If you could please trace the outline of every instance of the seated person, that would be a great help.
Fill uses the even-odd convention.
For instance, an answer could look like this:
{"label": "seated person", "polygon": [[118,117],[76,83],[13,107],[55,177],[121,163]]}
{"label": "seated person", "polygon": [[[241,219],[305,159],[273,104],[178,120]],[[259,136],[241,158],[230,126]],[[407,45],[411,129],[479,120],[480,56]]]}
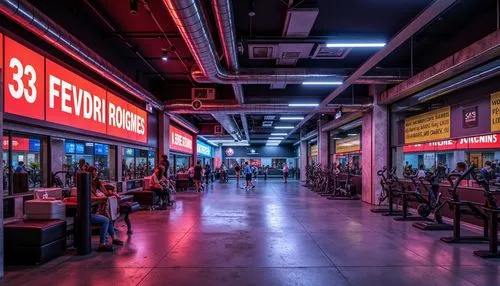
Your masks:
{"label": "seated person", "polygon": [[92,224],[100,225],[100,243],[98,249],[99,252],[111,252],[114,250],[112,245],[107,244],[107,233],[111,236],[112,240],[112,244],[117,245],[123,245],[123,242],[116,237],[113,221],[107,216],[107,202],[109,197],[112,196],[118,197],[118,195],[108,191],[104,186],[97,176],[97,170],[94,166],[90,166],[86,169],[91,175],[91,201],[99,201],[103,203],[96,206],[92,207],[90,220]]}
{"label": "seated person", "polygon": [[157,166],[154,171],[154,173],[151,177],[151,191],[152,191],[158,195],[162,201],[161,207],[162,209],[166,209],[166,207],[169,203],[168,182],[167,179],[163,174],[164,174],[163,168],[161,166]]}
{"label": "seated person", "polygon": [[494,170],[492,169],[492,165],[491,161],[487,161],[484,163],[484,167],[480,170],[481,175],[487,180],[491,180],[495,178]]}

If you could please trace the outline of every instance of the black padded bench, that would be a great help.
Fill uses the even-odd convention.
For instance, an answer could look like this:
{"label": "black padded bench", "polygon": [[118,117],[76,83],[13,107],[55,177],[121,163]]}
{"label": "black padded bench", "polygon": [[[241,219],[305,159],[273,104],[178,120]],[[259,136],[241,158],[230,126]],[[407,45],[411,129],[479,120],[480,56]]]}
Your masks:
{"label": "black padded bench", "polygon": [[4,225],[5,255],[5,261],[7,265],[29,265],[43,263],[61,255],[65,251],[66,245],[66,221],[62,220],[26,220],[10,223]]}

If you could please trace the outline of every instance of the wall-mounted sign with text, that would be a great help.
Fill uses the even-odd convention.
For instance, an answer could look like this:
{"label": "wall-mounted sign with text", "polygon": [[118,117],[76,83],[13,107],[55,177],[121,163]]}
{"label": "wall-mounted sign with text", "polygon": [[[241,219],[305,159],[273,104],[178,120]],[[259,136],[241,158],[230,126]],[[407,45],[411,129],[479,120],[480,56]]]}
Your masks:
{"label": "wall-mounted sign with text", "polygon": [[405,119],[405,144],[409,144],[414,143],[430,141],[446,139],[450,137],[451,115],[450,106],[448,106],[414,116]]}
{"label": "wall-mounted sign with text", "polygon": [[4,53],[5,62],[4,69],[4,112],[58,124],[144,143],[147,143],[147,112],[140,108],[110,93],[101,87],[35,52],[7,37],[3,38],[5,48]]}
{"label": "wall-mounted sign with text", "polygon": [[197,140],[197,154],[201,156],[211,157],[212,155],[212,147],[206,144],[201,141]]}
{"label": "wall-mounted sign with text", "polygon": [[474,106],[472,107],[468,107],[463,109],[462,112],[462,125],[464,129],[473,128],[478,126],[478,106]]}
{"label": "wall-mounted sign with text", "polygon": [[169,128],[169,136],[170,140],[169,145],[170,149],[173,150],[179,151],[192,154],[193,152],[193,136],[186,132],[181,130],[178,128],[171,126]]}
{"label": "wall-mounted sign with text", "polygon": [[466,137],[458,139],[454,139],[438,141],[429,142],[422,144],[417,144],[407,145],[403,146],[403,153],[416,152],[443,151],[454,150],[496,149],[500,148],[500,134],[490,134],[488,135]]}
{"label": "wall-mounted sign with text", "polygon": [[360,135],[356,135],[358,136],[352,136],[342,139],[336,140],[335,143],[335,153],[338,154],[344,153],[357,152],[361,150],[361,142]]}
{"label": "wall-mounted sign with text", "polygon": [[491,132],[496,132],[500,131],[500,92],[496,92],[492,94],[491,95],[490,99],[491,119]]}
{"label": "wall-mounted sign with text", "polygon": [[225,154],[228,156],[233,156],[234,154],[234,149],[230,148],[228,148],[225,150]]}

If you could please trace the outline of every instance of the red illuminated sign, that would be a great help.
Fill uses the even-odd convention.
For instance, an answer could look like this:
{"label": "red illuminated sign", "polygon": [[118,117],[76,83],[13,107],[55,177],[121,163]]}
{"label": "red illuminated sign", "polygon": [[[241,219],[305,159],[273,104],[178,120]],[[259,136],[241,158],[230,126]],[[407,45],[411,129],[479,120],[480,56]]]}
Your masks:
{"label": "red illuminated sign", "polygon": [[193,136],[175,127],[171,126],[169,128],[169,132],[170,140],[169,145],[170,149],[188,153],[192,153],[193,151]]}
{"label": "red illuminated sign", "polygon": [[107,94],[108,104],[107,112],[108,120],[107,134],[119,137],[124,137],[136,141],[147,142],[147,135],[146,131],[147,125],[147,112],[138,108],[134,105],[108,92]]}
{"label": "red illuminated sign", "polygon": [[[12,150],[15,151],[29,151],[29,138],[12,137]],[[9,141],[7,136],[3,136],[2,139],[2,149],[4,150],[8,150],[9,146]]]}
{"label": "red illuminated sign", "polygon": [[5,52],[4,81],[4,112],[42,120],[44,119],[44,58],[40,55],[9,38],[5,36]]}
{"label": "red illuminated sign", "polygon": [[[5,51],[0,43],[0,67],[3,51],[5,56],[4,79],[4,112],[46,121],[135,141],[147,143],[147,112],[108,92],[104,89],[48,59],[5,36]],[[0,33],[0,42],[3,37]]]}
{"label": "red illuminated sign", "polygon": [[500,148],[500,134],[489,134],[491,135],[474,136],[451,140],[447,140],[430,142],[423,144],[419,144],[409,145],[403,146],[403,153],[416,152],[439,151],[456,150],[479,149],[496,149]]}
{"label": "red illuminated sign", "polygon": [[46,106],[47,110],[46,119],[47,121],[70,126],[100,133],[106,133],[106,92],[105,90],[49,60],[46,60]]}

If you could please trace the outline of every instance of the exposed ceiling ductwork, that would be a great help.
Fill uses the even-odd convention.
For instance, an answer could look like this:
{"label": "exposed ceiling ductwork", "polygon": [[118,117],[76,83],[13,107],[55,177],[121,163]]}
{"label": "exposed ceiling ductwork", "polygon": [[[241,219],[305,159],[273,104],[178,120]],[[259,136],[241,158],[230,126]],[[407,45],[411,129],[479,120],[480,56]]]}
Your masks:
{"label": "exposed ceiling ductwork", "polygon": [[163,107],[160,101],[137,83],[117,69],[91,49],[73,36],[66,30],[61,27],[32,5],[24,0],[0,0],[0,12],[15,22],[38,36],[95,72],[104,78],[112,82],[127,92],[144,101],[151,104],[156,108],[161,110]]}
{"label": "exposed ceiling ductwork", "polygon": [[242,138],[239,129],[236,124],[233,117],[227,113],[221,113],[211,113],[215,120],[216,120],[221,124],[226,131],[227,132],[232,136],[235,141],[239,141],[243,139]]}
{"label": "exposed ceiling ductwork", "polygon": [[[201,108],[194,111],[190,103],[175,103],[173,104],[169,104],[164,107],[166,111],[173,114],[195,114],[197,113],[202,114],[211,113],[217,121],[216,114],[220,113],[231,114],[295,114],[300,113],[305,114],[311,112],[311,107],[289,107],[288,105],[266,104],[245,104],[241,105],[221,104],[206,104]],[[349,109],[349,111],[357,110],[358,111],[364,111],[371,108],[373,104],[332,104],[320,109],[319,112],[324,113],[334,113],[340,109]],[[235,129],[233,126],[231,129]]]}
{"label": "exposed ceiling ductwork", "polygon": [[[200,70],[192,72],[192,76],[194,80],[201,83],[236,84],[276,84],[280,83],[291,84],[297,84],[307,81],[338,81],[344,78],[336,74],[330,74],[319,72],[313,69],[302,70],[288,69],[269,69],[259,73],[258,70],[242,70],[228,71],[222,68],[218,60],[215,46],[208,27],[206,18],[203,13],[200,1],[194,0],[162,0],[171,15],[179,30],[181,35],[187,44]],[[216,9],[225,13],[215,16],[224,19],[224,28],[229,30],[226,34],[236,35],[234,27],[226,23],[231,23],[232,19],[225,19],[228,15],[228,8],[222,9],[223,4],[230,1],[217,1]],[[227,52],[231,54],[230,50],[231,46],[228,46]],[[385,78],[379,80],[382,81],[387,79]]]}

